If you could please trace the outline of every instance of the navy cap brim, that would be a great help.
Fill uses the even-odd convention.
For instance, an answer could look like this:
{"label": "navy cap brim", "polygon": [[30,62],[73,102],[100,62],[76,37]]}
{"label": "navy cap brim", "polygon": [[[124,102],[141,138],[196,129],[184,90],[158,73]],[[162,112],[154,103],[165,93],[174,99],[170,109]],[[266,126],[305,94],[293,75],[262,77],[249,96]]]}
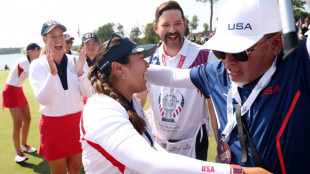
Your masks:
{"label": "navy cap brim", "polygon": [[155,44],[148,44],[146,45],[139,45],[132,50],[131,53],[131,54],[138,53],[142,53],[144,57],[145,58],[150,56],[156,51],[157,45]]}
{"label": "navy cap brim", "polygon": [[60,27],[63,31],[64,32],[65,32],[67,31],[66,27],[60,24],[56,24],[56,25],[51,26],[47,29],[49,30],[47,30],[43,33],[43,37],[44,36],[48,33],[53,29],[56,27]]}
{"label": "navy cap brim", "polygon": [[66,40],[66,41],[70,39],[75,40],[74,37],[69,37],[64,39]]}
{"label": "navy cap brim", "polygon": [[93,39],[94,40],[98,42],[99,41],[94,38],[88,38],[84,40],[83,43],[89,42],[88,41]]}

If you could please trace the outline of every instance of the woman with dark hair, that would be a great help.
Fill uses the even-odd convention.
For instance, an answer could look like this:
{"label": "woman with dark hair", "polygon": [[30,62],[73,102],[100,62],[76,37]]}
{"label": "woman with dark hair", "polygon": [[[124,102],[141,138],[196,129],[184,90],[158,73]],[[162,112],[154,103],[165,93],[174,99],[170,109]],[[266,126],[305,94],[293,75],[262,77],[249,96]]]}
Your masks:
{"label": "woman with dark hair", "polygon": [[[227,164],[220,164],[202,161],[179,155],[166,152],[155,142],[149,125],[140,104],[137,99],[133,94],[141,91],[146,90],[146,81],[143,76],[147,71],[149,64],[143,59],[153,54],[156,48],[156,44],[144,45],[137,45],[129,39],[114,33],[109,42],[105,42],[100,48],[96,58],[96,64],[89,69],[88,76],[96,93],[89,98],[84,108],[83,115],[80,123],[83,165],[86,173],[107,173],[111,174],[120,173],[158,173],[162,174],[181,173],[231,173],[231,166]],[[236,169],[258,170],[260,169],[241,168],[239,165]],[[262,169],[258,172],[262,173]]]}
{"label": "woman with dark hair", "polygon": [[27,139],[29,131],[31,121],[31,117],[28,102],[24,94],[22,87],[26,78],[28,77],[29,73],[29,67],[31,62],[39,57],[40,52],[41,48],[37,43],[30,43],[23,52],[26,56],[19,58],[17,62],[13,65],[12,69],[9,74],[6,84],[5,88],[2,94],[2,108],[9,108],[12,117],[13,123],[13,131],[12,136],[16,153],[15,158],[15,162],[22,162],[28,159],[23,153],[24,152],[31,153],[36,152],[36,149],[27,144]]}

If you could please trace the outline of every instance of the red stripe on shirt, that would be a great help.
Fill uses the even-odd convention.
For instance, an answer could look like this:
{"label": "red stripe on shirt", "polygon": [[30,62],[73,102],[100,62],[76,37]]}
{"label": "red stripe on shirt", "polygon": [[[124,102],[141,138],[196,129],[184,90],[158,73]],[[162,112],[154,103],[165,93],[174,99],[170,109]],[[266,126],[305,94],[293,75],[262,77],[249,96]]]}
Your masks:
{"label": "red stripe on shirt", "polygon": [[121,173],[124,173],[125,167],[125,165],[124,165],[118,161],[112,156],[107,152],[99,145],[90,141],[86,140],[87,143],[94,148],[100,153],[109,161],[116,167],[118,168]]}
{"label": "red stripe on shirt", "polygon": [[280,138],[284,130],[291,115],[294,109],[300,95],[300,91],[297,91],[297,92],[292,102],[288,112],[286,116],[278,133],[276,137],[276,146],[280,163],[281,167],[281,170],[283,174],[286,174],[286,171],[284,162],[283,158],[282,151],[280,143]]}
{"label": "red stripe on shirt", "polygon": [[[100,153],[109,161],[116,167],[118,168],[120,172],[124,173],[125,167],[125,165],[124,165],[118,161],[114,158],[99,145],[88,140],[86,140],[87,143],[95,149]],[[84,137],[86,132],[85,131],[83,123],[83,115],[81,118],[81,127],[83,135],[82,140],[85,140]]]}
{"label": "red stripe on shirt", "polygon": [[18,77],[20,77],[21,73],[24,71],[20,66],[18,63]]}
{"label": "red stripe on shirt", "polygon": [[81,140],[85,140],[84,135],[85,137],[85,132],[83,122],[83,114],[82,112],[81,119],[81,128],[83,135],[81,139]]}

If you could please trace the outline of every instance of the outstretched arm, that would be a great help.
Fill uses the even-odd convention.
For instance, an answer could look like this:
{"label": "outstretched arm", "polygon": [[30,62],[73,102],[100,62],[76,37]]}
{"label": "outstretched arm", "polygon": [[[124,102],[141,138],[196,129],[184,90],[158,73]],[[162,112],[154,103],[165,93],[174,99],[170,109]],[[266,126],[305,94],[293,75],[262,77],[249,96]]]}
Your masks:
{"label": "outstretched arm", "polygon": [[175,69],[163,66],[154,65],[150,65],[150,66],[147,73],[145,77],[148,82],[156,85],[169,87],[182,88],[196,89],[190,78],[190,69]]}

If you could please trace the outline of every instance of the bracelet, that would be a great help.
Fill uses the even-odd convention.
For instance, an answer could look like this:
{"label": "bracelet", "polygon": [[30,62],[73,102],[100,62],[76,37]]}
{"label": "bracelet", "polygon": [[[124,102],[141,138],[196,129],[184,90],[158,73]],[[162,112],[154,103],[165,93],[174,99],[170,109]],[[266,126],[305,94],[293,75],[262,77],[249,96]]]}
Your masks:
{"label": "bracelet", "polygon": [[239,165],[231,165],[232,170],[231,173],[232,174],[243,174],[244,172],[243,173],[243,168]]}

